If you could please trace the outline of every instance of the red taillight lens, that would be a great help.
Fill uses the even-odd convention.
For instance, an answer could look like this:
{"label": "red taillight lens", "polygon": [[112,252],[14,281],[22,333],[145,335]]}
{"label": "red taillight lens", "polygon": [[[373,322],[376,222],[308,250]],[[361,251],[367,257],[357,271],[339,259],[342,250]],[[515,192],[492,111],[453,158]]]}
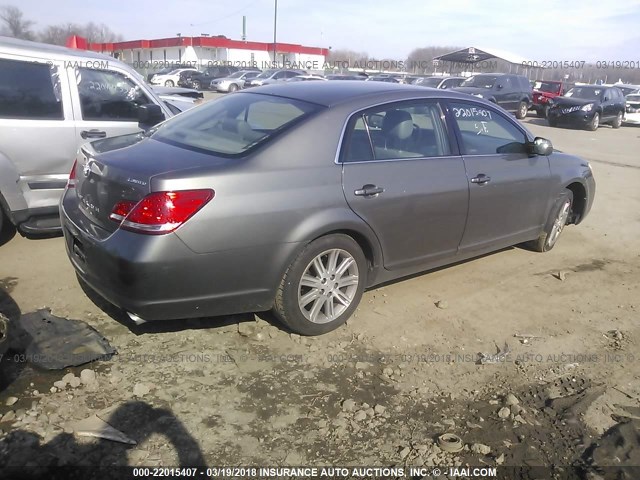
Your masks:
{"label": "red taillight lens", "polygon": [[112,212],[109,217],[112,221],[122,222],[124,219],[130,212],[136,204],[136,202],[130,201],[122,201],[117,203],[114,207]]}
{"label": "red taillight lens", "polygon": [[112,220],[118,221],[124,217],[120,226],[121,228],[140,233],[155,234],[165,234],[173,231],[185,222],[214,197],[214,191],[209,189],[193,190],[162,192],[155,192],[148,195],[136,204],[134,202],[124,201],[116,204],[110,216]]}
{"label": "red taillight lens", "polygon": [[69,176],[67,184],[67,188],[74,188],[76,185],[76,174],[77,160],[74,160],[74,162],[71,170]]}

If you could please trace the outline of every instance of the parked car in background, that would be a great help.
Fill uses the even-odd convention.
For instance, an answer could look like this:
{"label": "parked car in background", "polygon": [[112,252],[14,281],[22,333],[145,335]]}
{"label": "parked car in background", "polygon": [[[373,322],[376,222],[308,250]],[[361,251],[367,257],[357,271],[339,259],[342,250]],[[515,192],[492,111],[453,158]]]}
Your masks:
{"label": "parked car in background", "polygon": [[188,97],[196,99],[202,98],[204,97],[203,93],[197,90],[193,89],[178,87],[169,87],[155,86],[151,89],[157,94],[161,96],[173,96]]}
{"label": "parked car in background", "polygon": [[623,119],[623,124],[634,125],[640,125],[640,93],[635,94],[630,94],[625,97],[625,113]]}
{"label": "parked car in background", "polygon": [[460,86],[466,79],[465,77],[456,77],[433,76],[429,77],[420,77],[415,79],[412,83],[414,85],[418,85],[424,87],[428,87],[444,89],[452,88]]}
{"label": "parked car in background", "polygon": [[240,91],[191,110],[163,123],[147,136],[131,136],[126,148],[113,148],[111,139],[84,146],[75,164],[61,204],[67,254],[83,284],[125,311],[136,322],[272,310],[291,330],[304,335],[324,334],[343,324],[356,309],[365,288],[524,242],[538,252],[552,250],[566,224],[579,224],[591,210],[596,182],[586,160],[555,151],[548,140],[537,138],[501,108],[489,102],[455,92],[379,82],[310,82],[287,82]]}
{"label": "parked car in background", "polygon": [[260,71],[247,71],[243,70],[232,73],[228,76],[211,80],[210,89],[219,92],[233,92],[237,90],[245,88],[246,82],[256,77],[260,74]]}
{"label": "parked car in background", "polygon": [[598,126],[604,123],[609,123],[614,128],[620,128],[625,112],[625,99],[621,91],[615,87],[607,87],[596,85],[580,85],[571,89],[563,96],[554,97],[551,107],[548,111],[547,120],[550,126],[554,127],[559,125],[576,126],[593,131],[597,130]]}
{"label": "parked car in background", "polygon": [[209,90],[211,83],[214,79],[227,77],[239,70],[236,66],[217,65],[205,68],[203,71],[191,76],[178,85],[187,88],[193,88],[197,90]]}
{"label": "parked car in background", "polygon": [[550,105],[550,100],[554,98],[565,94],[572,86],[560,81],[546,81],[540,80],[535,82],[533,93],[533,102],[531,109],[536,111],[537,116],[546,118]]}
{"label": "parked car in background", "polygon": [[366,80],[368,77],[368,75],[348,74],[329,74],[324,77],[328,80]]}
{"label": "parked car in background", "polygon": [[395,77],[388,76],[384,75],[378,75],[376,76],[370,76],[365,80],[370,81],[380,82],[395,83],[402,83],[401,80]]}
{"label": "parked car in background", "polygon": [[151,77],[150,83],[153,85],[167,86],[168,87],[178,86],[181,79],[184,81],[185,75],[182,74],[188,74],[192,75],[199,72],[194,68],[180,68],[172,70],[168,73],[164,74],[156,74]]}
{"label": "parked car in background", "polygon": [[151,79],[156,75],[164,75],[169,73],[176,69],[175,67],[166,67],[155,72],[149,73],[147,76],[147,82],[151,83]]}
{"label": "parked car in background", "polygon": [[60,231],[58,207],[61,194],[68,180],[69,171],[80,145],[95,139],[116,136],[145,130],[173,115],[173,110],[162,100],[136,71],[112,57],[96,53],[4,37],[0,37],[0,230],[6,218],[24,234],[39,234]]}
{"label": "parked car in background", "polygon": [[274,69],[269,69],[262,72],[245,84],[245,88],[266,85],[289,79],[301,75],[305,75],[307,72],[300,70]]}
{"label": "parked car in background", "polygon": [[521,75],[497,73],[490,74],[479,74],[468,78],[459,87],[455,87],[454,90],[476,96],[476,97],[485,99],[500,106],[506,110],[515,113],[516,118],[521,119],[525,118],[532,103],[533,92],[529,80],[525,77]]}
{"label": "parked car in background", "polygon": [[614,84],[613,86],[621,90],[621,91],[625,97],[630,94],[636,94],[640,93],[640,86],[638,85],[626,84]]}
{"label": "parked car in background", "polygon": [[300,75],[292,77],[286,80],[287,82],[306,81],[328,81],[325,77],[317,75],[313,75],[309,74],[310,75]]}

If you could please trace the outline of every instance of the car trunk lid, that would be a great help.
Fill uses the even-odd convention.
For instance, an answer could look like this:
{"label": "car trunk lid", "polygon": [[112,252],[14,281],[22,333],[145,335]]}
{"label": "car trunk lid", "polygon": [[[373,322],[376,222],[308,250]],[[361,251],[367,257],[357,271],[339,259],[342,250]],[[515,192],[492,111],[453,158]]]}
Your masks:
{"label": "car trunk lid", "polygon": [[83,146],[77,160],[75,170],[75,187],[80,210],[94,223],[110,232],[116,231],[120,223],[109,218],[115,206],[121,202],[136,203],[152,192],[152,179],[156,176],[215,164],[229,160],[188,151],[184,149],[148,138],[123,140],[115,137],[122,144],[130,143],[123,148],[112,149],[113,142],[100,143],[96,142]]}

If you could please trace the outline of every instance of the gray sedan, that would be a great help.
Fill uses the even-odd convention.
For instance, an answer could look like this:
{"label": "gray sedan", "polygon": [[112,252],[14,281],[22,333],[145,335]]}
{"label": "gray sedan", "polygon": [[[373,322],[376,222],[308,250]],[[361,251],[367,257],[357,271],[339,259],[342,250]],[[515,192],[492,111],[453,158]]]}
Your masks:
{"label": "gray sedan", "polygon": [[365,288],[524,242],[540,253],[553,248],[566,224],[579,224],[590,211],[596,187],[589,162],[554,150],[548,140],[536,138],[500,107],[461,93],[380,82],[288,82],[247,90],[213,101],[168,120],[147,134],[101,140],[83,148],[74,166],[60,206],[68,255],[82,282],[127,313],[136,322],[272,310],[292,330],[305,335],[319,335],[337,328],[354,312]]}

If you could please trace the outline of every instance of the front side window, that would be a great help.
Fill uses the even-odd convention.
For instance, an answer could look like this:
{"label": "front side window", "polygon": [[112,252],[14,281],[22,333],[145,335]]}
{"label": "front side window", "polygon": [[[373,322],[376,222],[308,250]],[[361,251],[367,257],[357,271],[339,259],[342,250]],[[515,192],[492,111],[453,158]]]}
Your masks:
{"label": "front side window", "polygon": [[526,153],[526,136],[512,121],[495,111],[478,104],[456,102],[450,104],[450,110],[460,131],[462,142],[461,148],[463,155],[482,155],[516,153]]}
{"label": "front side window", "polygon": [[249,93],[243,93],[238,95],[231,95],[186,112],[179,116],[166,122],[152,135],[154,139],[186,148],[226,156],[242,155],[257,146],[263,144],[304,118],[320,110],[322,106],[293,99]]}
{"label": "front side window", "polygon": [[439,105],[434,102],[405,102],[367,111],[352,118],[348,124],[345,140],[345,145],[342,158],[344,162],[433,157],[450,155],[450,148]]}
{"label": "front side window", "polygon": [[117,72],[84,68],[79,68],[78,87],[83,120],[124,121],[137,121],[139,106],[151,103],[146,94],[130,79],[121,73]]}
{"label": "front side window", "polygon": [[36,119],[63,120],[63,110],[59,74],[56,66],[40,63],[0,59],[0,110],[0,118],[13,119]]}

